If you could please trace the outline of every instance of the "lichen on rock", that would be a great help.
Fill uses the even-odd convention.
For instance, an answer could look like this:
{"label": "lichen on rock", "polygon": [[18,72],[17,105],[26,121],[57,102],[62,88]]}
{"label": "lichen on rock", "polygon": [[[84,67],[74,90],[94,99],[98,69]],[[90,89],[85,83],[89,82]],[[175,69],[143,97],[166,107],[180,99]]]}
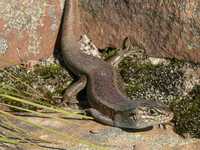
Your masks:
{"label": "lichen on rock", "polygon": [[6,1],[0,1],[0,18],[7,22],[4,27],[6,30],[15,29],[18,31],[27,30],[33,30],[37,29],[38,25],[39,27],[41,23],[40,21],[42,16],[44,16],[45,10],[46,1],[39,1],[21,0],[17,1],[13,0],[8,0]]}
{"label": "lichen on rock", "polygon": [[0,38],[0,55],[3,54],[5,54],[8,48],[8,43],[6,39],[1,37]]}

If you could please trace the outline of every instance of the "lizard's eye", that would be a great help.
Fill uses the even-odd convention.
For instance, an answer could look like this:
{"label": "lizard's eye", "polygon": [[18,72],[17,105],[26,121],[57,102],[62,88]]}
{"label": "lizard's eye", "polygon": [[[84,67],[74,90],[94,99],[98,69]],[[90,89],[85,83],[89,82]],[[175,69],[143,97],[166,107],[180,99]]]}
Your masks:
{"label": "lizard's eye", "polygon": [[149,112],[150,115],[157,115],[158,114],[156,110],[154,109],[150,109]]}

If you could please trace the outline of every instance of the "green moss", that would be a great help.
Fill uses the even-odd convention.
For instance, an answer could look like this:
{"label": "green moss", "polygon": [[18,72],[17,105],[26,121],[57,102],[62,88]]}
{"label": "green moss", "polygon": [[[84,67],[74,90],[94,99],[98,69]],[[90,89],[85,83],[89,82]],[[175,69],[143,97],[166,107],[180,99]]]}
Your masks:
{"label": "green moss", "polygon": [[127,57],[121,62],[119,66],[119,70],[125,83],[126,91],[128,96],[132,99],[142,99],[160,101],[170,106],[175,116],[173,120],[177,133],[182,134],[186,133],[191,135],[191,136],[200,138],[200,127],[199,129],[200,123],[200,85],[197,84],[192,90],[192,91],[185,95],[185,89],[184,85],[185,79],[183,68],[187,66],[193,68],[195,71],[195,68],[200,67],[200,65],[193,64],[189,62],[186,62],[175,59],[167,60],[167,63],[157,64],[159,65],[154,65],[148,60],[146,56],[142,57],[137,55],[137,50],[133,56]]}
{"label": "green moss", "polygon": [[[72,80],[68,73],[64,68],[60,66],[60,64],[50,62],[48,63],[40,63],[36,65],[31,69],[26,68],[22,65],[21,65],[10,67],[0,71],[0,91],[1,93],[5,93],[19,97],[28,99],[35,102],[40,103],[47,105],[51,104],[55,105],[59,104],[62,100],[62,96],[64,91],[70,83]],[[31,109],[36,109],[36,108],[25,105],[21,103],[12,102],[1,98],[0,100],[4,102],[9,104]]]}
{"label": "green moss", "polygon": [[42,78],[47,79],[51,77],[53,77],[60,74],[62,70],[61,66],[58,64],[48,64],[50,65],[46,65],[45,67],[40,65],[36,65],[34,69],[34,73],[40,75]]}
{"label": "green moss", "polygon": [[125,58],[125,59],[120,65],[120,72],[125,82],[126,84],[127,82],[126,89],[128,94],[131,98],[150,99],[150,98],[156,100],[162,101],[164,103],[169,104],[173,99],[173,97],[175,97],[179,95],[179,88],[181,88],[182,87],[183,75],[180,68],[174,63],[154,65],[147,61],[136,61],[131,58]]}
{"label": "green moss", "polygon": [[119,50],[120,49],[111,48],[107,48],[105,49],[104,49],[100,52],[102,52],[103,59],[106,60],[115,55],[116,55]]}
{"label": "green moss", "polygon": [[177,132],[181,134],[185,134],[185,133],[189,134],[193,137],[200,138],[200,127],[199,129],[200,123],[200,85],[196,85],[189,94],[188,96],[184,97],[184,99],[175,101],[171,104],[171,107],[175,115],[173,122],[175,123],[175,128]]}

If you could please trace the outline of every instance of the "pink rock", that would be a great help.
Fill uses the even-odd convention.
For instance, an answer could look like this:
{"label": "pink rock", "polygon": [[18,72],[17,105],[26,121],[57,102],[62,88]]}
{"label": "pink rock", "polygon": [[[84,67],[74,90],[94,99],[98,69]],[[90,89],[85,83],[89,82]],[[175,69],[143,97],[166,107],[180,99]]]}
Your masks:
{"label": "pink rock", "polygon": [[[80,0],[81,28],[82,33],[87,34],[89,37],[95,43],[98,48],[113,47],[121,47],[124,39],[129,36],[133,43],[138,45],[146,50],[147,54],[156,57],[175,57],[181,59],[189,60],[195,62],[200,62],[200,23],[199,19],[200,9],[199,10],[200,2],[196,0],[189,0],[160,1],[154,0],[148,1],[144,0],[136,1],[129,0],[123,1],[116,1],[94,0],[88,1]],[[60,24],[62,11],[64,0],[58,0],[54,1],[50,0],[37,1],[21,0],[12,0],[8,2],[6,1],[0,1],[0,67],[6,66],[12,64],[20,63],[27,60],[37,60],[48,56],[52,54]]]}
{"label": "pink rock", "polygon": [[94,42],[98,48],[113,47],[117,47],[121,46],[124,38],[130,37],[133,43],[138,45],[146,50],[147,54],[158,57],[175,57],[180,59],[184,59],[196,62],[200,62],[200,23],[199,19],[200,9],[200,1],[196,0],[184,0],[180,2],[180,0],[166,1],[162,0],[162,1],[153,0],[149,1],[143,0],[110,1],[100,0],[91,0],[93,1],[81,2],[81,15],[82,31],[87,34]]}
{"label": "pink rock", "polygon": [[41,1],[19,0],[15,1],[15,0],[8,1],[10,2],[4,1],[0,1],[0,67],[7,66],[13,64],[21,63],[27,60],[37,60],[48,56],[52,53],[60,24],[62,11],[61,4],[61,0],[52,1],[46,0]]}

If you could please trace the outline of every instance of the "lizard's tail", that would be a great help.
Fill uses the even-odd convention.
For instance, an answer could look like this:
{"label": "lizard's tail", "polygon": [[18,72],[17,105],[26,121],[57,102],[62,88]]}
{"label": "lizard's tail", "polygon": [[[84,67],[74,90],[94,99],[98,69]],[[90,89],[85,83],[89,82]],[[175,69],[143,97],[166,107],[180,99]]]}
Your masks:
{"label": "lizard's tail", "polygon": [[62,49],[68,49],[69,51],[69,47],[73,48],[74,50],[73,46],[77,45],[79,42],[78,42],[80,39],[80,17],[78,3],[79,0],[65,0],[64,11],[63,16],[62,33],[61,43]]}

